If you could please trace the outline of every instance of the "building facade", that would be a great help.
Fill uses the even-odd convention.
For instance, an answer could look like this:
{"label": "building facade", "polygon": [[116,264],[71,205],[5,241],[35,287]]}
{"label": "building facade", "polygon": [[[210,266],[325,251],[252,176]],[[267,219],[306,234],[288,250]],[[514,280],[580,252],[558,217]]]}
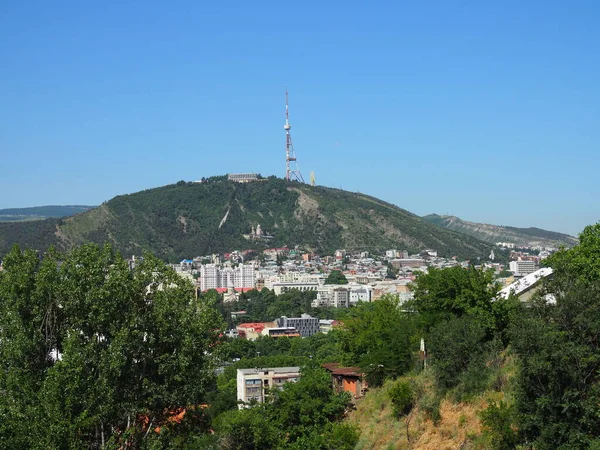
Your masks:
{"label": "building facade", "polygon": [[238,174],[228,174],[228,180],[241,183],[245,183],[255,181],[259,180],[258,179],[258,175],[255,173],[242,173]]}
{"label": "building facade", "polygon": [[255,269],[253,265],[249,264],[241,264],[234,268],[227,267],[222,268],[214,264],[208,264],[206,265],[201,265],[199,269],[200,275],[200,290],[205,291],[210,289],[227,288],[231,287],[238,288],[255,288]]}
{"label": "building facade", "polygon": [[536,271],[536,265],[534,261],[517,260],[519,261],[511,261],[509,264],[509,270],[514,273],[515,276],[525,276],[530,274]]}
{"label": "building facade", "polygon": [[237,399],[240,403],[239,408],[247,407],[253,401],[261,403],[265,401],[266,395],[269,389],[281,389],[286,382],[296,382],[300,377],[300,367],[277,367],[275,368],[263,368],[237,369]]}
{"label": "building facade", "polygon": [[308,337],[320,332],[319,319],[311,316],[307,314],[303,314],[298,318],[290,318],[283,316],[277,320],[278,327],[291,327],[295,328],[302,337]]}

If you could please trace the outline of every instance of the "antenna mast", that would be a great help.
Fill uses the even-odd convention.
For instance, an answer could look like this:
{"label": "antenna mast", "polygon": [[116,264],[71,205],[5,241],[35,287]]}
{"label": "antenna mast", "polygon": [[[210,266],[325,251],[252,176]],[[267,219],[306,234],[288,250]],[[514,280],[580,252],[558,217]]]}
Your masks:
{"label": "antenna mast", "polygon": [[[286,134],[286,180],[289,181],[295,180],[304,183],[304,180],[298,166],[290,132],[291,126],[289,122],[288,91],[286,86],[286,119],[284,127]],[[292,166],[290,163],[293,163],[293,169]]]}

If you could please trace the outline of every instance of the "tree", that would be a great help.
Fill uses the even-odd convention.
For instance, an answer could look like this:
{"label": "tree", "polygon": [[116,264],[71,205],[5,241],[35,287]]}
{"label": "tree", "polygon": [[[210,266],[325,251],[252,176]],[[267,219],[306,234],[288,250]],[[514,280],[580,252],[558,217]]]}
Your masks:
{"label": "tree", "polygon": [[361,303],[349,313],[352,315],[344,320],[344,330],[341,340],[342,350],[349,354],[348,363],[358,363],[365,373],[369,384],[375,386],[381,385],[386,377],[395,378],[409,370],[412,365],[413,353],[418,347],[413,340],[414,327],[412,318],[400,310],[398,298],[392,295],[385,295],[378,301],[371,303]]}
{"label": "tree", "polygon": [[297,382],[285,384],[282,390],[272,390],[265,403],[253,405],[249,408],[231,410],[218,417],[215,422],[220,448],[231,449],[268,449],[272,448],[307,449],[353,449],[359,439],[355,428],[337,422],[342,418],[349,401],[349,393],[335,393],[331,387],[331,379],[328,373],[321,368],[310,366],[302,369],[301,377]]}
{"label": "tree", "polygon": [[[4,271],[0,272],[0,357],[4,369],[0,372],[0,408],[3,418],[0,428],[0,441],[3,447],[98,448],[108,444],[115,445],[142,446],[146,440],[156,436],[148,431],[157,426],[167,429],[171,426],[168,418],[175,412],[187,408],[187,418],[202,416],[193,413],[195,406],[204,402],[208,390],[212,388],[214,363],[210,351],[218,342],[222,322],[212,304],[195,301],[192,286],[154,257],[147,255],[135,271],[130,271],[126,262],[108,246],[84,245],[63,256],[52,249],[40,258],[35,252],[13,249],[4,260]],[[201,432],[204,426],[199,419],[194,428]]]}
{"label": "tree", "polygon": [[485,271],[470,267],[466,269],[461,267],[455,267],[440,269],[431,267],[427,273],[418,273],[413,287],[414,299],[409,306],[420,313],[426,329],[441,321],[456,317],[467,315],[484,327],[489,338],[496,332],[502,332],[508,321],[507,315],[511,309],[509,305],[513,305],[513,301],[494,300],[500,288],[493,282],[493,271]]}
{"label": "tree", "polygon": [[325,284],[337,284],[341,285],[348,284],[348,282],[344,274],[339,270],[332,270],[328,276],[325,281]]}
{"label": "tree", "polygon": [[[600,327],[600,224],[587,227],[580,236],[580,244],[569,250],[561,250],[548,259],[548,263],[554,270],[554,278],[548,283],[531,305],[514,318],[510,333],[512,345],[519,358],[519,369],[517,378],[516,411],[517,423],[521,439],[533,443],[538,449],[563,448],[597,448],[600,444],[600,432],[598,428],[598,405],[600,401],[600,342],[598,338]],[[552,294],[554,301],[549,302],[546,294]]]}

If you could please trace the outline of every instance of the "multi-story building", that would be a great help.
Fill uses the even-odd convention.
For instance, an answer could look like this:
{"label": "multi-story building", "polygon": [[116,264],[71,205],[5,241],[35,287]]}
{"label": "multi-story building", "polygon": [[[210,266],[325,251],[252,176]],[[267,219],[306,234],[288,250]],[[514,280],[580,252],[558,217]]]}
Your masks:
{"label": "multi-story building", "polygon": [[275,294],[276,295],[280,295],[291,290],[308,291],[317,291],[319,284],[316,282],[275,282],[270,284]]}
{"label": "multi-story building", "polygon": [[320,330],[319,323],[319,319],[311,316],[307,314],[303,314],[298,318],[290,318],[283,316],[277,320],[278,327],[293,327],[299,332],[302,337],[308,337],[319,332]]}
{"label": "multi-story building", "polygon": [[200,287],[201,291],[205,291],[209,289],[227,288],[231,286],[235,288],[255,288],[255,270],[253,265],[245,264],[241,264],[234,268],[221,268],[215,264],[200,265]]}
{"label": "multi-story building", "polygon": [[509,270],[514,273],[515,276],[525,276],[532,273],[536,271],[536,265],[534,261],[517,260],[519,261],[511,261],[509,264]]}
{"label": "multi-story building", "polygon": [[339,285],[324,285],[319,287],[317,291],[317,297],[311,304],[312,307],[327,307],[346,308],[361,301],[369,302],[372,300],[373,290],[372,286],[357,284],[359,283],[353,283],[341,286]]}
{"label": "multi-story building", "polygon": [[245,264],[241,264],[236,268],[234,270],[234,287],[255,287],[255,269],[253,265]]}
{"label": "multi-story building", "polygon": [[425,260],[420,258],[399,258],[391,260],[392,267],[395,269],[400,269],[404,267],[425,267],[427,264]]}
{"label": "multi-story building", "polygon": [[281,389],[286,382],[296,382],[300,377],[300,367],[277,367],[275,368],[261,368],[237,369],[237,399],[240,403],[239,408],[247,407],[250,402],[254,400],[260,403],[265,402],[265,397],[269,389]]}
{"label": "multi-story building", "polygon": [[216,265],[212,264],[206,265],[200,265],[200,287],[201,291],[205,291],[211,289],[215,289],[222,286],[219,285],[219,269]]}

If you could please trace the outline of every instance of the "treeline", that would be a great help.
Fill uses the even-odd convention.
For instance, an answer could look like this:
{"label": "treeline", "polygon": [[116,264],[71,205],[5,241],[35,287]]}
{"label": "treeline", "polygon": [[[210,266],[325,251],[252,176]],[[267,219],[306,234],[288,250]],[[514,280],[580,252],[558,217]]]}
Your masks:
{"label": "treeline", "polygon": [[[277,296],[273,291],[265,288],[260,291],[256,290],[241,293],[239,300],[235,302],[222,303],[220,295],[214,290],[210,290],[202,294],[201,298],[208,299],[215,303],[216,307],[223,317],[229,328],[234,328],[238,324],[244,322],[268,322],[276,320],[282,316],[297,317],[304,313],[323,319],[338,319],[344,314],[343,310],[336,308],[312,308],[311,303],[316,297],[316,291],[300,291],[295,289]],[[247,311],[244,315],[233,318],[231,312]]]}

